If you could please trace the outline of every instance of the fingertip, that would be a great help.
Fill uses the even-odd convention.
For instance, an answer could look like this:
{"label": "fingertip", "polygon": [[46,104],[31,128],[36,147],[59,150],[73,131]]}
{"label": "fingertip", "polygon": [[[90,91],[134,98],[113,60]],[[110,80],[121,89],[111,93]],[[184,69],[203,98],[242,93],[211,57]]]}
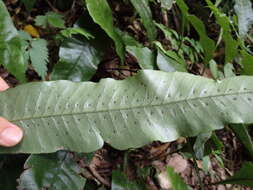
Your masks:
{"label": "fingertip", "polygon": [[1,131],[0,136],[0,144],[1,146],[10,147],[17,145],[22,139],[23,137],[23,133],[22,129],[21,129],[15,125],[13,124],[9,124],[11,125],[5,128],[5,129]]}

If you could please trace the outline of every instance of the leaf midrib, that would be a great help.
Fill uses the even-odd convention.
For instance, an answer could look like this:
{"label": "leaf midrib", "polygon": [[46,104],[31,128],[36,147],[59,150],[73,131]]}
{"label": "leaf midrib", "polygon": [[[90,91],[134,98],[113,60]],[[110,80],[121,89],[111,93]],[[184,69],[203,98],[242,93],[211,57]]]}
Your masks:
{"label": "leaf midrib", "polygon": [[94,113],[101,113],[115,111],[120,111],[134,109],[139,109],[149,107],[164,106],[172,104],[177,104],[183,102],[198,100],[206,99],[224,96],[242,95],[248,94],[252,94],[253,92],[253,90],[248,91],[246,92],[242,92],[226,93],[213,95],[198,97],[186,99],[183,99],[171,102],[164,103],[164,100],[162,103],[158,104],[148,104],[136,106],[121,108],[116,108],[101,110],[89,111],[69,113],[55,114],[40,116],[30,117],[12,120],[9,121],[14,122],[16,122],[34,119],[39,119],[53,117],[59,117],[73,115],[91,114]]}

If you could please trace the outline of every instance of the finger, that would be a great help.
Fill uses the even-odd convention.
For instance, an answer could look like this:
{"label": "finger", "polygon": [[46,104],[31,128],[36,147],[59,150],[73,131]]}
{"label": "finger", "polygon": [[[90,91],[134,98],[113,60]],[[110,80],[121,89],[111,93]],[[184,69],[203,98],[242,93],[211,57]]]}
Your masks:
{"label": "finger", "polygon": [[23,136],[23,132],[20,128],[6,120],[6,119],[0,117],[0,146],[10,147],[14,146],[20,142],[22,140]]}
{"label": "finger", "polygon": [[3,91],[9,88],[8,84],[0,77],[0,91]]}

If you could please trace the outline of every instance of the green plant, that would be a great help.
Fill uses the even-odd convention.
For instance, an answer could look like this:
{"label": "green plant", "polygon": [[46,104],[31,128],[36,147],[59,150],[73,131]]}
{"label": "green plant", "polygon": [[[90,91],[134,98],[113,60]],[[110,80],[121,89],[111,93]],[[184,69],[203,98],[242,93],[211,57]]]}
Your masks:
{"label": "green plant", "polygon": [[1,19],[0,28],[0,65],[4,65],[6,68],[8,70],[16,76],[20,81],[24,81],[25,79],[24,75],[25,71],[25,66],[24,59],[21,48],[22,48],[21,40],[16,29],[13,24],[8,12],[3,2],[1,0],[0,2],[0,21]]}
{"label": "green plant", "polygon": [[166,26],[157,23],[156,25],[162,30],[166,38],[170,41],[171,45],[173,51],[178,52],[176,53],[182,57],[186,56],[190,58],[190,61],[194,63],[199,62],[200,59],[203,59],[203,49],[199,42],[189,38],[189,37],[180,36],[175,30],[167,28]]}
{"label": "green plant", "polygon": [[[38,83],[28,84],[0,93],[1,106],[0,111],[1,115],[25,129],[26,136],[20,145],[12,149],[0,149],[4,152],[15,152],[38,153],[54,152],[60,149],[66,149],[79,152],[89,152],[94,151],[101,147],[104,141],[119,149],[137,148],[155,140],[164,142],[176,140],[179,136],[194,136],[200,133],[220,129],[227,123],[252,123],[251,115],[252,93],[252,77],[239,77],[229,78],[219,82],[185,73],[167,73],[159,71],[147,71],[141,72],[136,76],[123,81],[116,81],[109,79],[103,80],[99,83],[74,83],[66,81]],[[34,140],[34,133],[40,134],[39,141]],[[13,112],[13,102],[16,98],[15,112]],[[159,88],[154,87],[156,83],[160,84]],[[18,100],[16,94],[20,94]],[[209,119],[203,116],[209,115]],[[152,133],[155,127],[156,133]],[[61,139],[66,139],[63,143]],[[61,126],[65,127],[59,130]]]}
{"label": "green plant", "polygon": [[42,26],[40,27],[46,28],[50,26],[51,27],[61,28],[65,28],[64,20],[63,19],[62,15],[59,14],[54,12],[47,12],[46,15],[38,16],[35,18],[35,24],[38,26]]}
{"label": "green plant", "polygon": [[[36,11],[42,1],[22,1],[28,11],[24,14],[30,18],[21,25],[37,25],[39,35],[34,39],[26,33],[15,28],[4,2],[0,0],[0,66],[1,75],[13,78],[9,73],[13,74],[21,83],[34,76],[34,71],[44,80],[57,80],[24,84],[0,93],[0,115],[21,127],[25,135],[22,143],[12,148],[0,148],[0,153],[26,153],[31,154],[25,162],[25,170],[20,176],[23,166],[9,172],[5,166],[10,163],[9,155],[0,156],[0,189],[13,189],[16,180],[19,175],[18,188],[31,190],[50,189],[62,190],[99,189],[147,189],[160,169],[156,164],[157,159],[163,158],[162,164],[165,160],[162,151],[150,156],[144,147],[145,156],[141,159],[141,153],[137,153],[136,160],[132,156],[139,150],[134,150],[155,141],[166,142],[162,146],[162,150],[180,137],[185,137],[185,143],[176,143],[176,150],[169,151],[168,147],[165,152],[166,156],[173,152],[178,152],[192,159],[192,165],[198,179],[198,188],[204,189],[206,184],[202,183],[202,170],[208,176],[208,165],[216,159],[219,168],[226,169],[227,164],[223,157],[226,146],[216,133],[217,128],[231,133],[230,126],[251,157],[253,151],[252,140],[247,126],[252,124],[253,101],[252,76],[236,76],[238,73],[252,75],[252,40],[250,32],[253,12],[250,1],[235,1],[235,7],[230,1],[195,1],[191,4],[181,0],[126,0],[122,1],[92,0],[63,2],[56,0],[52,2],[47,1],[48,7],[44,10]],[[246,162],[236,174],[226,180],[214,184],[236,184],[252,186],[252,162]],[[112,181],[105,181],[94,168],[101,163],[94,152],[105,144],[100,156],[106,153],[116,152],[117,160],[111,159],[110,175],[105,177]],[[174,189],[190,189],[190,183],[186,185],[173,169],[165,166],[167,177]],[[129,76],[133,76],[121,81],[110,79],[100,80],[101,70],[108,75],[109,70]],[[16,26],[20,29],[20,20],[13,16],[12,6],[6,2]],[[197,16],[196,11],[204,7],[209,19]],[[218,28],[213,36],[209,26],[210,21]],[[214,79],[193,75],[186,72],[197,73]],[[199,169],[198,162],[202,161],[203,167]],[[83,11],[81,16],[76,10]],[[151,145],[153,154],[155,146]],[[248,157],[242,161],[248,161]]]}
{"label": "green plant", "polygon": [[22,31],[19,33],[22,40],[22,51],[24,56],[26,68],[27,68],[29,63],[31,63],[36,72],[37,72],[44,80],[47,72],[48,55],[47,42],[47,41],[43,39],[38,38],[36,39],[32,39],[32,37],[28,34]]}

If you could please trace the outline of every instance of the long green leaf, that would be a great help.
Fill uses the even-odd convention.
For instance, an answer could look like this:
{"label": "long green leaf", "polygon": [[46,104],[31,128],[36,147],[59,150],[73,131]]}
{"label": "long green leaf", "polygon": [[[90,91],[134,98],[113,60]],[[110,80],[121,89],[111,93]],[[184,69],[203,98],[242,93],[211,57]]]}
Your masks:
{"label": "long green leaf", "polygon": [[158,68],[163,71],[170,72],[178,71],[182,72],[186,72],[186,65],[184,59],[177,54],[177,53],[170,50],[165,50],[160,42],[155,42],[155,44],[157,47],[158,52],[157,55],[157,60],[156,60]]}
{"label": "long green leaf", "polygon": [[230,184],[245,185],[251,187],[253,187],[253,174],[252,176],[253,170],[253,164],[250,162],[245,162],[242,167],[239,171],[235,173],[235,175],[230,178],[227,179],[223,181],[216,183],[217,184]]}
{"label": "long green leaf", "polygon": [[79,190],[83,188],[86,182],[85,178],[80,176],[80,168],[68,152],[61,151],[54,154],[32,155],[28,158],[25,164],[26,169],[21,176],[19,182],[20,184],[18,189],[36,190],[40,190],[45,188],[51,190]]}
{"label": "long green leaf", "polygon": [[20,39],[17,31],[13,24],[10,16],[2,0],[0,0],[0,65],[2,65],[11,73],[17,77],[20,81],[24,81],[25,79],[25,69],[24,58],[22,52],[21,39]]}
{"label": "long green leaf", "polygon": [[124,59],[124,48],[122,40],[118,34],[115,30],[113,23],[113,19],[112,12],[109,5],[108,6],[107,0],[86,0],[87,10],[88,8],[89,13],[95,22],[99,25],[100,25],[103,30],[113,39],[116,47],[116,51],[120,58],[122,63]]}
{"label": "long green leaf", "polygon": [[246,75],[253,75],[253,55],[252,55],[245,50],[243,50],[245,49],[241,50],[241,55],[242,57],[241,62],[240,62],[243,67],[243,71],[242,69],[241,74]]}
{"label": "long green leaf", "polygon": [[140,67],[143,69],[155,69],[155,55],[153,51],[146,47],[128,46],[126,48],[127,51],[133,55],[134,55],[138,62]]}
{"label": "long green leaf", "polygon": [[184,0],[176,0],[177,4],[185,18],[186,19],[188,20],[197,32],[199,36],[200,40],[200,44],[201,44],[204,50],[205,58],[204,60],[207,64],[213,58],[213,54],[215,49],[215,44],[213,40],[209,38],[206,31],[205,26],[201,20],[197,17],[194,15],[188,13],[189,8],[188,7],[185,3]]}
{"label": "long green leaf", "polygon": [[241,143],[245,146],[248,152],[248,153],[251,157],[253,160],[253,143],[250,135],[248,131],[248,126],[244,125],[237,125],[233,124],[235,125],[231,125],[231,127],[234,132],[239,139]]}
{"label": "long green leaf", "polygon": [[225,63],[232,62],[235,57],[237,56],[238,52],[238,46],[239,44],[237,40],[233,39],[231,27],[231,22],[229,18],[224,14],[220,12],[218,8],[209,0],[206,0],[207,4],[214,14],[217,22],[223,30],[223,34],[222,36],[225,43]]}
{"label": "long green leaf", "polygon": [[[158,68],[162,71],[171,72],[178,71],[185,72],[186,70],[185,66],[181,64],[176,60],[172,58],[172,57],[165,54],[162,50],[158,49],[157,58],[157,64]],[[165,53],[170,53],[177,56],[173,51],[168,51]]]}
{"label": "long green leaf", "polygon": [[35,40],[32,40],[31,43],[31,48],[29,51],[29,53],[32,65],[35,70],[39,75],[40,76],[44,79],[46,75],[47,71],[48,56],[47,41],[43,39],[39,39]]}
{"label": "long green leaf", "polygon": [[216,81],[202,77],[189,74],[176,72],[170,73],[159,71],[145,70],[140,72],[135,76],[122,81],[110,79],[104,79],[97,83],[88,82],[76,83],[68,81],[60,81],[29,83],[0,93],[0,115],[22,127],[25,133],[22,143],[13,148],[1,148],[0,152],[9,152],[18,153],[22,152],[31,153],[54,152],[61,149],[66,149],[79,152],[91,152],[102,147],[105,141],[117,149],[126,149],[139,147],[156,140],[164,142],[173,141],[182,136],[195,136],[201,133],[223,128],[224,124],[231,123],[253,123],[253,77],[244,76],[227,78],[221,81]]}
{"label": "long green leaf", "polygon": [[132,4],[140,16],[143,24],[145,28],[147,31],[147,35],[150,41],[154,41],[156,38],[157,33],[155,25],[152,18],[152,14],[151,10],[149,6],[149,0],[130,0]]}

